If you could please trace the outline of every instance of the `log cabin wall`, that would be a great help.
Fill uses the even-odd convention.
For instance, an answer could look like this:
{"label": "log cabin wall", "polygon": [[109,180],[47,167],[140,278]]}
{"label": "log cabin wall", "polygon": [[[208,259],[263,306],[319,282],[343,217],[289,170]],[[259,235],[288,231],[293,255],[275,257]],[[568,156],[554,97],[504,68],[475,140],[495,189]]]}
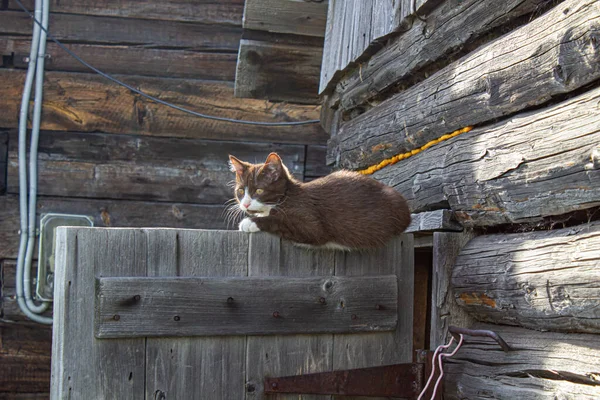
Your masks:
{"label": "log cabin wall", "polygon": [[[404,2],[391,2],[384,21],[396,21],[386,34],[365,43],[359,2],[330,1],[320,88],[323,99],[322,121],[330,136],[327,159],[330,166],[362,170],[402,153],[412,155],[376,171],[370,176],[396,188],[407,198],[414,214],[448,209],[465,229],[465,233],[433,233],[433,283],[430,342],[433,347],[446,341],[448,325],[493,329],[518,350],[505,354],[490,340],[469,338],[454,360],[447,362],[445,396],[452,399],[505,398],[534,399],[557,398],[600,398],[600,375],[597,360],[600,348],[600,266],[598,224],[600,217],[600,114],[598,110],[600,91],[600,2],[589,0],[544,1],[540,0],[453,0],[414,2],[401,21],[396,17]],[[444,136],[466,127],[474,129],[450,138]]]}
{"label": "log cabin wall", "polygon": [[[38,213],[57,212],[91,215],[96,226],[127,227],[230,228],[222,216],[223,202],[232,196],[227,184],[232,178],[226,163],[229,152],[249,161],[260,161],[271,151],[279,152],[296,176],[308,180],[326,174],[325,155],[326,134],[318,124],[298,127],[256,127],[204,120],[152,103],[92,73],[49,41],[39,156],[39,190]],[[50,31],[73,51],[95,66],[161,99],[208,114],[241,119],[264,121],[293,121],[319,118],[319,107],[234,98],[234,79],[241,32],[244,0],[202,1],[139,1],[133,2],[80,0],[76,1],[51,1]],[[12,0],[0,3],[0,208],[0,280],[1,284],[0,331],[0,398],[47,399],[50,385],[51,329],[26,321],[16,306],[14,283],[19,229],[17,147],[18,112],[29,51],[32,21]],[[30,0],[23,3],[31,10],[34,2]]]}

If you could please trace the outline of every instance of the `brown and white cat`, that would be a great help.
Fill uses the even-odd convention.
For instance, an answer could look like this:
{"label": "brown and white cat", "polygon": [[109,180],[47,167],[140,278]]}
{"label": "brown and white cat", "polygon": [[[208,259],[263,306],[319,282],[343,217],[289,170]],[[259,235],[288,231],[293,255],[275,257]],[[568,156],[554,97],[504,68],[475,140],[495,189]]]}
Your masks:
{"label": "brown and white cat", "polygon": [[411,220],[409,208],[404,198],[392,188],[355,172],[347,171],[339,171],[304,184],[293,178],[277,154],[272,152],[263,164],[252,164],[230,156],[231,171],[236,173],[235,194],[236,206],[248,216],[239,223],[239,230],[247,232],[263,231],[278,235],[293,242],[310,247],[322,247],[347,250],[354,249],[366,249],[382,246],[395,235],[405,231]]}

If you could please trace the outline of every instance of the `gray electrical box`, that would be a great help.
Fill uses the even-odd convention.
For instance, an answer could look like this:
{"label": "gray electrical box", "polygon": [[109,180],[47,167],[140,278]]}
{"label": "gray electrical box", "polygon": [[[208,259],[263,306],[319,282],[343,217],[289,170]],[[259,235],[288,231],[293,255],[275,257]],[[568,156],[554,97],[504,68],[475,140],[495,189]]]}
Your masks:
{"label": "gray electrical box", "polygon": [[38,274],[36,288],[36,294],[40,300],[49,301],[53,301],[55,262],[55,242],[56,228],[66,226],[93,226],[93,219],[88,216],[81,215],[59,214],[49,213],[42,215],[40,222],[39,251],[38,266]]}

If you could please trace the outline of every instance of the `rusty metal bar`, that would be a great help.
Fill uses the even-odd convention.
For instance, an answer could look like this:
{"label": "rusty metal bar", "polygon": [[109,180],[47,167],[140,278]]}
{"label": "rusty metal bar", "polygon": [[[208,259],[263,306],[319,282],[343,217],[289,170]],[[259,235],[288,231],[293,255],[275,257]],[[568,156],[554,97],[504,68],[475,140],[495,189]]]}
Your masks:
{"label": "rusty metal bar", "polygon": [[514,351],[502,338],[502,337],[495,332],[490,330],[474,330],[465,328],[461,328],[453,326],[450,326],[448,329],[451,334],[458,340],[458,335],[462,334],[464,335],[482,337],[488,337],[496,341],[502,348],[505,352]]}
{"label": "rusty metal bar", "polygon": [[338,371],[274,378],[265,378],[264,390],[266,394],[288,393],[299,394],[314,394],[346,396],[383,397],[395,397],[416,399],[424,384],[424,363],[411,363]]}

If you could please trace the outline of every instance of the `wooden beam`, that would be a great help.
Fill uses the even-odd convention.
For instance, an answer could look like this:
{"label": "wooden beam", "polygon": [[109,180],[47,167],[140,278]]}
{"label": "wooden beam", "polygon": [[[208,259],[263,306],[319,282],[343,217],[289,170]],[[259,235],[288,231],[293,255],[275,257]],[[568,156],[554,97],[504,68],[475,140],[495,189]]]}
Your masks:
{"label": "wooden beam", "polygon": [[[216,206],[175,203],[162,203],[138,201],[90,199],[46,197],[39,197],[38,202],[38,214],[51,212],[88,215],[93,217],[95,226],[102,227],[160,227],[217,229],[238,228],[233,224],[228,225],[224,215],[224,206]],[[17,259],[19,243],[19,207],[18,196],[8,195],[0,199],[0,244],[0,259],[8,258]],[[36,249],[33,255],[36,259],[38,254]]]}
{"label": "wooden beam", "polygon": [[[281,155],[286,165],[296,178],[302,180],[305,164],[305,146],[258,143],[241,143],[187,139],[179,139],[90,133],[62,132],[42,132],[39,143],[38,182],[38,194],[44,196],[77,197],[177,202],[222,205],[229,199],[233,198],[233,190],[229,184],[235,176],[228,168],[228,155],[233,154],[244,160],[263,162],[269,152],[275,151]],[[19,191],[17,131],[11,134],[8,164],[8,193],[17,195]]]}
{"label": "wooden beam", "polygon": [[[302,126],[280,127],[251,126],[203,119],[146,100],[124,88],[93,74],[49,72],[45,73],[44,104],[41,129],[87,132],[102,132],[210,139],[278,143],[324,144],[326,135],[319,124]],[[254,121],[296,121],[319,118],[319,107],[269,103],[261,100],[237,99],[233,97],[233,85],[223,82],[116,75],[129,84],[157,97],[200,112],[216,116]],[[0,127],[16,127],[20,98],[25,72],[20,70],[2,69],[0,73],[0,91],[4,94],[0,99]]]}
{"label": "wooden beam", "polygon": [[324,36],[328,5],[328,0],[316,1],[292,0],[246,0],[245,4],[243,22],[243,28],[248,29],[259,30],[277,33],[284,33],[320,37]]}
{"label": "wooden beam", "polygon": [[[221,53],[188,51],[183,49],[157,49],[134,46],[118,45],[114,46],[104,45],[66,43],[66,47],[97,68],[107,73],[149,76],[160,76],[172,78],[183,78],[234,81],[237,58],[236,53]],[[49,42],[46,49],[47,59],[45,63],[45,70],[79,72],[91,72],[88,68],[84,66],[53,43]],[[0,55],[11,57],[14,68],[27,68],[28,63],[24,60],[29,58],[30,41],[22,38],[0,37]]]}
{"label": "wooden beam", "polygon": [[305,163],[306,167],[304,172],[305,178],[315,178],[327,175],[332,172],[331,168],[326,165],[326,153],[327,149],[326,146],[312,145],[306,146],[306,158]]}
{"label": "wooden beam", "polygon": [[432,265],[431,309],[429,349],[434,350],[439,346],[446,343],[448,338],[448,329],[450,325],[463,326],[469,326],[474,320],[456,304],[452,293],[451,282],[452,271],[457,257],[461,249],[474,235],[472,231],[458,233],[454,232],[434,232],[433,237],[432,250],[433,248]]}
{"label": "wooden beam", "polygon": [[[191,50],[216,50],[233,52],[237,51],[242,28],[238,26],[228,25],[192,24],[181,21],[163,21],[159,22],[148,19],[128,19],[118,18],[55,13],[51,13],[49,25],[53,36],[62,41],[95,44],[115,45],[113,44],[153,47],[184,48]],[[30,37],[32,30],[32,19],[22,11],[0,11],[0,33],[6,35]],[[131,8],[118,6],[107,10],[112,12]],[[51,6],[52,12],[58,10]]]}
{"label": "wooden beam", "polygon": [[429,212],[424,212],[411,215],[411,223],[405,231],[405,233],[418,233],[438,231],[454,231],[459,232],[463,230],[463,228],[455,219],[453,212],[450,210],[436,210]]}
{"label": "wooden beam", "polygon": [[396,329],[397,321],[397,284],[395,276],[349,278],[329,277],[301,278],[258,277],[240,278],[98,278],[96,285],[96,300],[95,335],[99,338],[178,336],[210,336],[225,335],[337,333],[384,331]]}
{"label": "wooden beam", "polygon": [[568,0],[526,25],[502,37],[441,70],[425,81],[393,96],[367,112],[342,125],[338,135],[330,140],[331,159],[340,158],[340,166],[347,168],[362,168],[378,162],[385,158],[417,148],[445,134],[469,125],[482,124],[535,105],[543,104],[555,96],[570,92],[598,79],[600,75],[600,47],[593,44],[597,41],[595,27],[600,19],[600,4],[592,0]]}
{"label": "wooden beam", "polygon": [[527,329],[494,325],[477,325],[476,328],[493,330],[502,336],[516,351],[506,352],[501,351],[497,343],[488,338],[466,337],[466,343],[453,358],[444,360],[444,398],[456,399],[461,398],[510,398],[526,400],[550,399],[559,396],[576,399],[600,398],[600,387],[598,377],[598,362],[597,355],[600,351],[600,336],[587,334],[564,334],[532,331]]}
{"label": "wooden beam", "polygon": [[484,0],[476,0],[468,2],[461,0],[446,0],[437,8],[432,7],[440,1],[424,1],[417,1],[417,14],[422,16],[424,12],[434,9],[424,20],[414,19],[410,29],[390,41],[357,69],[351,70],[333,86],[331,84],[332,95],[339,103],[339,109],[346,111],[365,104],[374,97],[380,97],[382,93],[399,84],[410,85],[410,81],[425,68],[436,64],[442,66],[447,64],[453,55],[475,40],[484,40],[485,34],[506,24],[522,16],[536,11],[544,4],[544,0],[511,0],[490,3]]}
{"label": "wooden beam", "polygon": [[271,100],[307,104],[318,104],[318,83],[323,51],[322,44],[312,39],[304,40],[300,37],[295,37],[293,42],[270,36],[264,37],[260,39],[241,39],[235,81],[235,96],[239,97]]}
{"label": "wooden beam", "polygon": [[484,235],[474,239],[461,251],[451,277],[455,300],[471,315],[479,320],[498,324],[517,325],[532,329],[568,332],[600,333],[600,258],[600,223],[595,222],[570,228],[548,231],[507,234]]}
{"label": "wooden beam", "polygon": [[[0,131],[0,195],[5,194],[7,185],[7,170],[8,148],[8,132],[4,132]],[[324,164],[324,158],[323,161]]]}
{"label": "wooden beam", "polygon": [[413,213],[439,207],[451,208],[463,226],[480,226],[537,221],[544,217],[563,214],[600,205],[600,187],[594,183],[600,179],[600,170],[590,161],[600,140],[600,116],[597,112],[597,105],[600,100],[600,89],[594,89],[579,96],[539,111],[518,115],[506,121],[477,129],[435,146],[406,160],[380,170],[373,177],[393,187],[405,196]]}
{"label": "wooden beam", "polygon": [[[143,0],[130,4],[126,7],[122,7],[123,3],[118,0],[103,0],[91,2],[84,0],[72,0],[68,1],[52,0],[50,7],[51,11],[57,13],[70,13],[88,15],[110,16],[124,18],[136,18],[184,21],[214,25],[241,25],[244,0],[196,1],[192,2],[184,1],[158,2],[151,0]],[[34,0],[23,0],[23,4],[31,11],[34,7]],[[15,3],[8,2],[9,9],[20,10]],[[154,22],[155,25],[160,25]]]}

